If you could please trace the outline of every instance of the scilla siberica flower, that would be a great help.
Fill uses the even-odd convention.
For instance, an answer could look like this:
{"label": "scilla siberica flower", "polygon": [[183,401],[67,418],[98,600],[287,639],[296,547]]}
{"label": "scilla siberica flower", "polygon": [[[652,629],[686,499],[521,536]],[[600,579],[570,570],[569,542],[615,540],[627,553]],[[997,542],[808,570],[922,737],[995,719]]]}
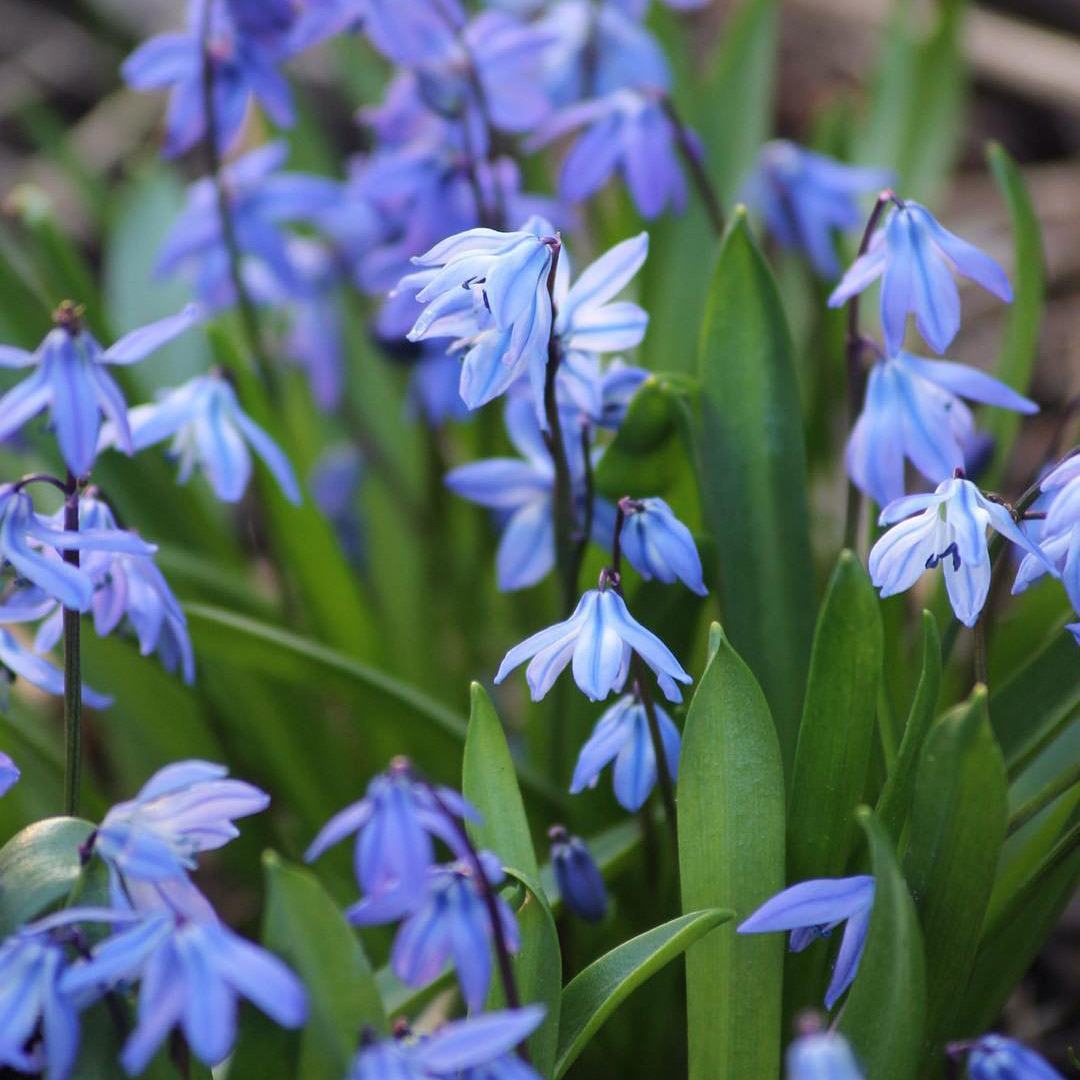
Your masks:
{"label": "scilla siberica flower", "polygon": [[375,897],[392,892],[405,896],[405,906],[417,899],[424,890],[428,872],[435,859],[433,838],[442,840],[458,856],[466,854],[457,827],[448,814],[458,818],[477,817],[476,811],[457,793],[442,787],[431,787],[415,778],[408,760],[398,758],[386,771],[370,780],[364,798],[340,811],[327,822],[304,854],[305,861],[312,862],[329,848],[355,833],[354,868],[359,886],[368,897]]}
{"label": "scilla siberica flower", "polygon": [[[367,1043],[356,1056],[346,1080],[437,1080],[484,1075],[489,1080],[536,1080],[537,1074],[517,1058],[508,1058],[509,1053],[539,1026],[544,1016],[543,1006],[529,1005],[519,1009],[480,1014],[446,1023],[433,1034],[416,1037],[411,1035]],[[481,1075],[473,1071],[484,1070]]]}
{"label": "scilla siberica flower", "polygon": [[965,452],[975,443],[974,419],[960,397],[1027,414],[1038,412],[1038,406],[991,376],[962,364],[924,359],[902,351],[895,356],[874,364],[869,373],[863,410],[855,424],[846,448],[846,468],[856,486],[883,507],[904,494],[904,461],[909,458],[924,477],[936,484],[951,477],[957,468],[965,468]]}
{"label": "scilla siberica flower", "polygon": [[794,885],[768,900],[738,927],[738,934],[791,930],[789,950],[799,953],[817,939],[827,937],[836,926],[847,921],[825,1000],[826,1008],[830,1009],[854,980],[865,943],[874,900],[875,883],[872,876],[861,875],[848,878],[811,880]]}
{"label": "scilla siberica flower", "polygon": [[[391,953],[390,966],[396,976],[407,986],[418,988],[430,984],[452,961],[465,1002],[470,1011],[483,1008],[492,975],[491,948],[494,930],[482,887],[469,860],[460,860],[454,863],[429,868],[420,898],[412,897],[404,890],[385,892],[363,899],[345,911],[348,919],[358,926],[373,925],[405,917],[398,930]],[[506,901],[496,896],[495,905],[502,935],[510,952],[517,952],[520,942],[516,918]],[[481,851],[479,857],[487,882],[496,887],[505,877],[499,860],[491,852]]]}
{"label": "scilla siberica flower", "polygon": [[885,506],[878,523],[893,526],[876,542],[869,555],[869,571],[883,598],[909,589],[924,571],[942,564],[946,588],[955,615],[966,626],[973,627],[985,602],[991,577],[986,528],[990,527],[1043,562],[1050,573],[1058,575],[1040,548],[1021,530],[1006,507],[984,496],[974,484],[961,476],[941,482],[934,493],[906,496]]}
{"label": "scilla siberica flower", "polygon": [[136,1024],[123,1047],[119,1061],[130,1075],[141,1073],[174,1026],[179,1025],[194,1055],[207,1066],[217,1065],[229,1054],[235,1040],[237,999],[244,996],[282,1027],[300,1027],[307,1017],[307,994],[294,973],[273,954],[243,939],[221,924],[208,908],[203,918],[193,917],[190,910],[181,915],[164,907],[144,913],[133,925],[124,927],[94,949],[90,959],[72,966],[61,978],[61,991],[74,995],[140,979]]}
{"label": "scilla siberica flower", "polygon": [[9,346],[0,346],[0,367],[35,367],[32,374],[0,398],[0,440],[7,438],[47,407],[64,461],[76,477],[87,475],[95,459],[102,413],[110,420],[116,432],[116,443],[128,454],[134,453],[127,422],[127,407],[120,388],[106,369],[106,365],[127,365],[141,360],[194,324],[200,315],[196,306],[190,305],[181,312],[129,333],[105,351],[83,324],[79,307],[65,301],[53,316],[57,324],[34,353]]}
{"label": "scilla siberica flower", "polygon": [[668,584],[679,580],[698,595],[707,595],[700,558],[690,530],[676,518],[669,505],[661,498],[652,497],[639,500],[625,499],[620,503],[626,516],[621,536],[622,552],[630,564],[647,580],[656,579]]}
{"label": "scilla siberica flower", "polygon": [[[179,459],[179,482],[187,482],[197,465],[205,474],[219,499],[234,503],[242,497],[251,477],[252,467],[250,448],[260,457],[290,502],[298,505],[301,501],[300,489],[291,465],[284,453],[274,440],[242,410],[234,390],[223,375],[216,371],[192,379],[181,386],[165,392],[156,403],[137,406],[128,415],[133,446],[140,450],[172,437],[170,453]],[[102,432],[103,444],[115,437],[115,430],[109,424]]]}
{"label": "scilla siberica flower", "polygon": [[562,825],[555,825],[548,830],[548,836],[551,842],[551,862],[560,894],[567,909],[589,922],[597,922],[603,919],[607,909],[608,899],[603,878],[587,846],[579,837],[570,835]]}
{"label": "scilla siberica flower", "polygon": [[875,233],[868,250],[853,263],[829,298],[829,307],[838,307],[881,277],[880,313],[887,353],[894,356],[902,347],[907,313],[914,313],[920,333],[935,352],[943,354],[955,336],[960,326],[961,304],[952,271],[970,278],[1004,301],[1011,302],[1013,294],[1008,279],[999,264],[977,248],[945,229],[922,205],[907,200],[894,208],[884,226]]}
{"label": "scilla siberica flower", "polygon": [[892,182],[892,174],[886,170],[851,166],[786,140],[772,140],[762,147],[753,172],[745,185],[746,201],[762,213],[768,230],[782,246],[803,251],[821,276],[830,280],[839,275],[840,267],[836,252],[835,233],[856,228],[864,219],[857,196],[877,192]]}
{"label": "scilla siberica flower", "polygon": [[5,794],[20,780],[21,772],[11,756],[0,750],[0,796]]}
{"label": "scilla siberica flower", "polygon": [[833,1031],[820,1031],[802,1035],[791,1043],[785,1055],[786,1069],[786,1080],[865,1080],[859,1067],[849,1044],[843,1036]]}
{"label": "scilla siberica flower", "polygon": [[[635,695],[625,695],[617,700],[600,718],[589,738],[581,749],[570,786],[570,793],[575,794],[597,785],[602,770],[614,759],[613,784],[616,799],[624,809],[634,812],[642,807],[655,785],[658,773],[655,753],[644,704]],[[667,770],[673,782],[677,779],[681,740],[678,729],[662,708],[654,706],[661,735]]]}
{"label": "scilla siberica flower", "polygon": [[575,682],[590,700],[602,700],[613,691],[621,690],[628,676],[632,652],[636,652],[653,671],[664,695],[669,701],[680,702],[683,696],[675,682],[689,684],[693,680],[662,641],[631,617],[622,597],[611,587],[586,591],[569,619],[533,635],[507,652],[494,681],[500,684],[515,667],[530,659],[526,674],[533,701],[542,699],[564,668],[571,663]]}
{"label": "scilla siberica flower", "polygon": [[582,202],[601,188],[617,172],[621,174],[640,213],[647,219],[655,218],[668,208],[680,213],[686,206],[686,186],[678,160],[676,131],[655,90],[646,88],[638,90],[621,89],[605,97],[572,105],[551,117],[528,141],[527,148],[536,149],[581,128],[586,129],[572,145],[563,162],[559,179],[559,193],[569,202]]}
{"label": "scilla siberica flower", "polygon": [[1064,1080],[1061,1074],[1039,1055],[1014,1039],[995,1034],[987,1034],[969,1044],[957,1044],[948,1048],[949,1054],[968,1051],[967,1067],[970,1080]]}
{"label": "scilla siberica flower", "polygon": [[168,765],[156,772],[133,799],[111,807],[93,836],[93,850],[126,878],[159,881],[182,876],[195,865],[196,853],[221,847],[239,835],[232,819],[263,811],[269,803],[269,797],[253,785],[227,777],[226,767],[196,759]]}
{"label": "scilla siberica flower", "polygon": [[596,353],[573,350],[564,354],[557,373],[557,391],[561,400],[579,411],[592,426],[616,431],[621,426],[636,392],[651,375],[647,370],[626,364],[618,356],[605,367]]}

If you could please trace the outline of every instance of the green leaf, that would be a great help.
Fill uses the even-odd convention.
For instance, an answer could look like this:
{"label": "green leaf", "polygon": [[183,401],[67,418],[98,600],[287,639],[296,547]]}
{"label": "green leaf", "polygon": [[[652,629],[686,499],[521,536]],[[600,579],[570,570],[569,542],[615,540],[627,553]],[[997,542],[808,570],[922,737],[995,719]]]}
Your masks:
{"label": "green leaf", "polygon": [[936,621],[929,611],[922,612],[923,640],[921,673],[907,720],[896,761],[878,800],[877,815],[882,824],[898,842],[907,818],[915,785],[917,768],[924,741],[933,721],[942,677],[941,641]]}
{"label": "green leaf", "polygon": [[[1008,207],[1013,229],[1014,252],[1011,278],[1015,293],[1013,302],[1006,311],[1004,332],[994,374],[1009,386],[1021,393],[1027,392],[1035,365],[1045,301],[1045,267],[1039,220],[1019,167],[1000,144],[992,142],[987,145],[987,163]],[[992,409],[984,417],[984,428],[995,440],[994,464],[982,483],[986,488],[996,488],[1022,422],[1021,414],[1005,409]]]}
{"label": "green leaf", "polygon": [[[878,599],[866,570],[851,551],[842,551],[822,606],[815,635],[805,701],[796,752],[787,829],[787,881],[842,876],[856,839],[854,811],[863,799],[875,726],[877,697],[882,668],[883,632]],[[817,1003],[828,950],[821,949],[789,954],[786,965],[785,1004],[788,1013]]]}
{"label": "green leaf", "polygon": [[878,1080],[915,1080],[924,1032],[926,983],[923,948],[916,910],[897,862],[889,834],[868,808],[861,808],[855,815],[867,837],[876,886],[874,904],[862,959],[839,1020],[839,1030],[849,1038],[866,1075]]}
{"label": "green leaf", "polygon": [[337,906],[310,870],[287,864],[272,850],[262,855],[267,892],[262,939],[264,944],[287,961],[306,986],[309,996],[309,1016],[301,1038],[299,1065],[295,1074],[307,1080],[341,1080],[357,1047],[358,1034],[366,1025],[384,1034],[389,1029],[372,970],[359,940]]}
{"label": "green leaf", "polygon": [[539,880],[539,868],[513,763],[499,718],[488,694],[478,682],[471,683],[471,711],[463,761],[462,794],[482,814],[482,821],[468,821],[468,831],[475,845],[492,850],[504,864],[521,868],[532,880]]}
{"label": "green leaf", "polygon": [[926,968],[926,1045],[924,1063],[928,1070],[939,1057],[943,1039],[954,1034],[950,1028],[976,955],[983,917],[986,911],[1005,834],[1007,815],[1007,785],[1003,760],[988,721],[986,688],[979,687],[968,702],[946,715],[929,734],[919,763],[904,870],[917,907],[925,944]]}
{"label": "green leaf", "polygon": [[576,976],[563,991],[557,1056],[554,1074],[557,1080],[565,1074],[586,1045],[608,1018],[635,989],[715,927],[733,918],[731,911],[713,910],[691,913],[681,916],[625,942],[593,962]]}
{"label": "green leaf", "polygon": [[72,817],[56,817],[37,822],[23,829],[9,840],[0,851],[0,940],[20,926],[42,915],[65,899],[78,883],[81,871],[79,849],[95,829],[91,823]]}
{"label": "green leaf", "polygon": [[511,960],[520,999],[523,1004],[537,1003],[545,1006],[545,1020],[528,1041],[531,1064],[544,1077],[551,1077],[554,1069],[560,1024],[560,1007],[562,987],[562,961],[558,935],[552,911],[542,888],[535,878],[518,868],[505,866],[505,873],[525,887],[525,900],[516,912],[522,946]]}
{"label": "green leaf", "polygon": [[[751,673],[724,635],[716,634],[717,647],[690,704],[684,730],[678,783],[679,859],[683,909],[687,912],[722,906],[733,908],[740,920],[784,886],[784,779],[776,734],[765,698]],[[733,924],[716,931],[687,957],[689,1080],[741,1080],[778,1075],[780,1067],[780,1016],[783,956],[783,935],[737,936]]]}
{"label": "green leaf", "polygon": [[714,537],[726,632],[764,690],[778,731],[786,772],[793,761],[813,628],[814,576],[810,550],[802,426],[791,339],[773,276],[750,234],[744,211],[738,211],[722,243],[702,332],[700,362],[702,385],[702,498]]}

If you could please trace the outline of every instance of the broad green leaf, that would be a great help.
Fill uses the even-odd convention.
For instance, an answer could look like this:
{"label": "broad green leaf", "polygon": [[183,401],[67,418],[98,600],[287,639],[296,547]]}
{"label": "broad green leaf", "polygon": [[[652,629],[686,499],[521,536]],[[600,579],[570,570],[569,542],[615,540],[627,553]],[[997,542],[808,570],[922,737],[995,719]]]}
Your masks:
{"label": "broad green leaf", "polygon": [[876,886],[873,911],[859,970],[840,1015],[839,1029],[851,1041],[866,1076],[879,1080],[916,1080],[925,1023],[925,966],[918,918],[904,878],[898,866],[890,836],[868,808],[862,808],[855,814],[867,837]]}
{"label": "broad green leaf", "polygon": [[[856,839],[854,811],[863,799],[875,727],[876,706],[882,667],[883,632],[878,599],[866,570],[851,551],[842,551],[822,605],[815,634],[805,701],[796,752],[787,829],[787,881],[842,876]],[[785,1005],[788,1012],[817,1003],[827,950],[820,949],[788,954],[785,977]]]}
{"label": "broad green leaf", "polygon": [[[728,906],[741,920],[784,886],[784,778],[776,734],[765,698],[751,672],[723,634],[694,695],[685,721],[678,782],[679,860],[683,910],[687,912]],[[780,1015],[784,942],[782,935],[736,935],[734,924],[718,929],[687,956],[689,1080],[733,1080],[777,1076],[780,1066]]]}
{"label": "broad green leaf", "polygon": [[902,737],[897,758],[879,798],[876,813],[882,824],[898,842],[909,811],[914,790],[917,769],[924,742],[933,720],[942,677],[942,662],[941,643],[936,621],[929,611],[922,612],[922,669]]}
{"label": "broad green leaf", "polygon": [[986,689],[979,686],[967,703],[953,710],[931,730],[919,762],[904,871],[918,910],[925,945],[926,985],[925,1067],[929,1070],[940,1056],[942,1039],[955,1033],[950,1028],[975,958],[983,917],[986,911],[1005,834],[1007,811],[1007,787],[1003,760],[988,721]]}
{"label": "broad green leaf", "polygon": [[532,1065],[544,1077],[551,1077],[554,1069],[560,1023],[560,1008],[562,981],[562,961],[558,935],[552,911],[542,888],[536,879],[519,868],[505,866],[507,875],[524,886],[525,899],[516,912],[521,942],[520,950],[511,958],[518,992],[523,1004],[535,1003],[545,1006],[545,1020],[527,1041]]}
{"label": "broad green leaf", "polygon": [[79,849],[95,829],[91,823],[72,817],[56,817],[37,822],[25,828],[9,840],[0,851],[0,940],[25,923],[37,918],[66,898],[79,881],[81,871]]}
{"label": "broad green leaf", "polygon": [[750,234],[744,211],[738,211],[722,243],[702,332],[700,360],[702,387],[702,499],[715,541],[720,592],[726,632],[761,684],[777,728],[786,772],[793,761],[813,629],[814,577],[810,551],[803,438],[791,340],[773,276]]}
{"label": "broad green leaf", "polygon": [[493,851],[504,864],[520,868],[533,880],[539,879],[539,868],[513,763],[499,718],[488,694],[478,682],[471,685],[471,710],[463,761],[462,794],[482,814],[482,821],[468,821],[469,834],[476,845]]}
{"label": "broad green leaf", "polygon": [[[1000,144],[991,141],[986,152],[989,168],[1008,206],[1013,232],[1013,261],[1011,277],[1015,294],[1013,302],[1006,311],[1004,331],[994,374],[1019,393],[1027,393],[1036,360],[1043,311],[1045,304],[1045,269],[1039,222],[1020,168]],[[985,416],[984,428],[995,440],[994,464],[982,482],[986,488],[996,488],[1021,424],[1022,415],[1007,409],[994,409]]]}
{"label": "broad green leaf", "polygon": [[645,981],[715,927],[733,917],[731,911],[713,910],[683,915],[627,941],[596,960],[576,976],[563,990],[559,1034],[559,1043],[554,1075],[557,1080],[565,1074],[587,1043],[625,999]]}
{"label": "broad green leaf", "polygon": [[389,1029],[372,971],[359,940],[337,906],[311,871],[284,862],[275,852],[267,851],[263,857],[267,894],[262,940],[266,946],[282,956],[306,985],[309,996],[309,1016],[301,1040],[300,1056],[296,1075],[308,1080],[341,1080],[357,1047],[357,1035],[366,1025],[383,1034]]}

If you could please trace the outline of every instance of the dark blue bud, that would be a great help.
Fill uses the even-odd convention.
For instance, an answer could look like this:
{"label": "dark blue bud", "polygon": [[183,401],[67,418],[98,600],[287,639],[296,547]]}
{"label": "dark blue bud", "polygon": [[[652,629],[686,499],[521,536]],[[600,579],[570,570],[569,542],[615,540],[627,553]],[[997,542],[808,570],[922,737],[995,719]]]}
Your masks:
{"label": "dark blue bud", "polygon": [[607,894],[603,878],[588,848],[580,838],[569,835],[563,826],[557,825],[550,828],[548,834],[551,841],[551,860],[559,890],[568,909],[588,922],[597,922],[603,919],[607,909]]}

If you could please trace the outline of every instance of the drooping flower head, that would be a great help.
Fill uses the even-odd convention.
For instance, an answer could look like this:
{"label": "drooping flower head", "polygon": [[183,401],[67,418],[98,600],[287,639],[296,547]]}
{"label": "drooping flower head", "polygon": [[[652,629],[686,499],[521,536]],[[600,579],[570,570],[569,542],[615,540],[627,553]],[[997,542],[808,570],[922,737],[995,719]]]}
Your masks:
{"label": "drooping flower head", "polygon": [[802,1035],[791,1043],[785,1055],[786,1071],[786,1080],[865,1080],[847,1039],[835,1031],[818,1031]]}
{"label": "drooping flower head", "polygon": [[976,439],[973,417],[962,398],[1028,414],[1038,412],[1038,406],[991,376],[962,364],[924,359],[903,351],[874,365],[870,370],[863,409],[847,443],[846,462],[848,472],[856,486],[883,507],[904,494],[904,459],[909,459],[930,482],[939,483],[953,476],[957,468],[964,469]]}
{"label": "drooping flower head", "polygon": [[1064,1080],[1061,1074],[1039,1055],[1016,1040],[996,1034],[987,1034],[971,1043],[954,1044],[947,1049],[951,1056],[958,1056],[966,1051],[969,1080]]}
{"label": "drooping flower head", "polygon": [[986,497],[972,482],[959,476],[940,483],[935,492],[903,497],[884,507],[878,523],[892,526],[870,550],[869,571],[883,598],[908,590],[925,571],[942,565],[947,592],[956,617],[966,626],[973,627],[985,602],[991,575],[986,529],[991,528],[1044,563],[1050,573],[1057,573],[1040,548],[1021,530],[1005,506]]}
{"label": "drooping flower head", "polygon": [[599,922],[607,912],[608,899],[603,877],[585,842],[578,837],[570,835],[562,825],[555,825],[548,830],[548,836],[551,843],[551,863],[563,902],[570,911],[589,922]]}
{"label": "drooping flower head", "polygon": [[866,252],[853,263],[829,298],[829,306],[837,307],[882,277],[880,312],[887,354],[896,355],[902,348],[907,314],[913,312],[921,335],[936,353],[944,353],[959,330],[961,311],[959,294],[953,276],[955,272],[976,282],[1004,301],[1010,302],[1014,293],[1003,270],[992,258],[944,228],[923,206],[911,200],[894,207],[884,226],[875,233]]}
{"label": "drooping flower head", "polygon": [[820,879],[798,883],[768,900],[738,927],[738,933],[791,931],[790,950],[798,953],[816,940],[828,936],[837,925],[847,922],[825,999],[826,1008],[830,1009],[854,980],[865,943],[874,899],[874,877],[865,875],[839,879]]}
{"label": "drooping flower head", "polygon": [[81,309],[67,301],[55,313],[56,328],[50,331],[35,352],[0,345],[0,367],[35,368],[30,375],[0,398],[0,441],[9,437],[47,408],[63,459],[76,478],[89,474],[98,450],[98,436],[103,414],[116,431],[116,443],[127,455],[134,452],[127,420],[127,407],[120,388],[107,370],[105,365],[127,365],[141,360],[197,322],[200,311],[192,304],[179,313],[133,331],[104,351],[83,323]]}
{"label": "drooping flower head", "polygon": [[[570,786],[570,794],[576,794],[597,784],[603,769],[614,759],[613,783],[616,799],[624,809],[634,813],[642,807],[656,784],[658,768],[645,705],[634,695],[625,695],[617,700],[600,718],[589,738],[581,749]],[[654,706],[663,746],[667,769],[673,782],[677,779],[681,740],[679,731],[665,711],[658,706]]]}
{"label": "drooping flower head", "polygon": [[656,579],[669,584],[679,579],[689,588],[700,595],[707,595],[700,557],[689,529],[676,517],[667,503],[657,496],[639,500],[625,499],[619,504],[624,509],[625,519],[621,535],[622,551],[628,562],[647,580]]}

